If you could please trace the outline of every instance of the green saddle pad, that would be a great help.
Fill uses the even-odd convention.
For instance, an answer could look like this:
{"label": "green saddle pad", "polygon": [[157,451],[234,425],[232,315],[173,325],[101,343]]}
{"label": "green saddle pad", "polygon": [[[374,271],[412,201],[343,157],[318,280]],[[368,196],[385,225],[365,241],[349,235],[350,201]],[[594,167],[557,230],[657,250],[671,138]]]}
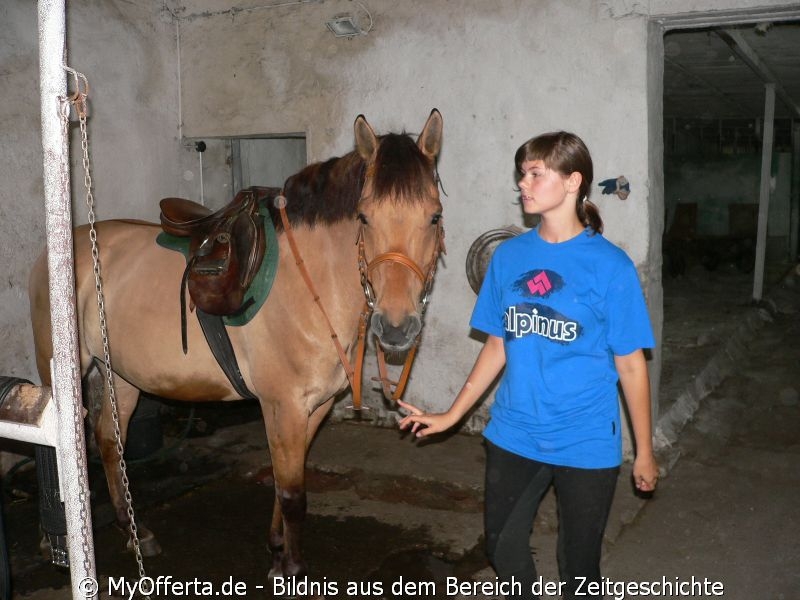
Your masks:
{"label": "green saddle pad", "polygon": [[[259,212],[262,217],[265,236],[265,248],[264,257],[258,271],[245,294],[243,305],[247,307],[237,314],[223,317],[224,324],[230,326],[241,326],[247,324],[258,312],[266,300],[269,294],[276,275],[279,256],[277,235],[268,210],[262,201]],[[162,231],[157,237],[157,243],[164,248],[180,252],[188,259],[190,238],[175,236]]]}

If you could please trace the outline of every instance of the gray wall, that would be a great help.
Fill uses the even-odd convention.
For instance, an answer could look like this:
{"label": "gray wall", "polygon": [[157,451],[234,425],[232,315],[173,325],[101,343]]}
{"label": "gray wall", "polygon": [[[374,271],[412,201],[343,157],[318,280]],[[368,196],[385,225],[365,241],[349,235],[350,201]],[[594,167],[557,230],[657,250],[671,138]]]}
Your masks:
{"label": "gray wall", "polygon": [[[178,77],[175,26],[152,7],[156,3],[140,0],[132,2],[81,1],[68,3],[69,64],[88,75],[90,83],[90,112],[89,127],[98,218],[127,217],[152,219],[158,215],[153,198],[174,193],[177,180],[175,168],[178,149]],[[0,223],[2,278],[0,286],[0,337],[4,342],[0,357],[0,373],[36,379],[28,317],[27,278],[30,265],[44,246],[44,212],[40,126],[37,21],[37,3],[30,0],[6,0],[0,4],[0,73],[2,77],[0,120],[3,142],[0,146]],[[74,217],[76,224],[87,221],[77,131],[73,131],[73,163]]]}
{"label": "gray wall", "polygon": [[[205,15],[212,3],[191,2],[180,24],[183,133],[191,137],[305,132],[310,161],[344,153],[352,148],[352,121],[362,112],[378,131],[401,130],[418,131],[432,107],[440,108],[446,124],[440,172],[448,195],[444,200],[449,252],[437,279],[424,338],[407,398],[428,408],[445,408],[458,390],[480,344],[468,338],[468,318],[475,298],[466,281],[464,266],[470,243],[488,229],[521,222],[512,175],[514,150],[531,135],[554,129],[570,129],[583,137],[593,153],[598,180],[625,174],[634,189],[627,201],[594,193],[605,219],[607,236],[627,249],[654,290],[660,285],[659,269],[646,269],[652,238],[661,232],[649,222],[651,192],[657,197],[661,182],[650,183],[649,149],[654,137],[657,149],[661,130],[650,122],[648,107],[648,44],[660,44],[660,32],[650,41],[647,17],[619,15],[597,3],[459,0],[448,2],[374,0],[368,3],[375,24],[367,36],[337,40],[325,28],[325,20],[340,12],[358,10],[353,2],[335,0],[238,14]],[[471,428],[479,427],[485,419],[485,406],[478,410]],[[260,102],[252,102],[253,86],[259,89]],[[659,299],[653,307],[657,322],[661,304]]]}
{"label": "gray wall", "polygon": [[[756,155],[747,156],[707,157],[688,156],[680,157],[668,157],[665,161],[666,176],[665,197],[667,215],[673,215],[676,204],[697,203],[697,230],[697,236],[726,236],[731,233],[729,219],[729,204],[749,204],[757,207],[759,200],[761,157]],[[782,239],[784,243],[784,253],[788,255],[788,246],[790,207],[791,155],[787,153],[778,153],[773,156],[771,175],[768,227],[769,236]]]}
{"label": "gray wall", "polygon": [[[367,23],[358,2],[329,0],[265,8],[266,2],[202,0],[155,2],[148,0],[75,0],[69,3],[70,63],[88,74],[93,87],[91,127],[98,217],[157,217],[157,199],[172,195],[198,196],[197,156],[189,139],[305,133],[309,161],[342,154],[352,149],[352,122],[362,112],[378,131],[419,130],[432,107],[440,108],[445,120],[445,142],[439,167],[447,194],[444,200],[449,250],[437,279],[423,343],[407,396],[427,409],[445,408],[459,388],[480,346],[468,337],[468,319],[475,298],[464,275],[465,256],[472,241],[487,229],[521,223],[512,176],[514,150],[528,137],[562,127],[583,136],[594,156],[596,181],[625,174],[633,191],[626,201],[593,193],[606,223],[606,235],[627,250],[639,268],[659,338],[662,318],[660,245],[663,222],[661,107],[664,29],[720,19],[731,22],[738,13],[754,19],[794,3],[764,0],[624,0],[596,1],[365,0],[374,22],[370,34],[349,40],[335,38],[325,29],[325,20],[340,12],[354,11]],[[7,344],[0,356],[0,372],[33,377],[25,288],[30,262],[44,244],[35,8],[31,0],[6,0],[0,7],[0,72],[3,76],[0,128],[3,132],[0,196],[3,276],[0,291],[0,332]],[[85,221],[79,171],[74,171],[76,221]],[[477,411],[466,429],[477,430],[486,419],[486,404]],[[372,397],[377,421],[385,417],[380,400]],[[657,350],[651,367],[656,385],[660,366]]]}

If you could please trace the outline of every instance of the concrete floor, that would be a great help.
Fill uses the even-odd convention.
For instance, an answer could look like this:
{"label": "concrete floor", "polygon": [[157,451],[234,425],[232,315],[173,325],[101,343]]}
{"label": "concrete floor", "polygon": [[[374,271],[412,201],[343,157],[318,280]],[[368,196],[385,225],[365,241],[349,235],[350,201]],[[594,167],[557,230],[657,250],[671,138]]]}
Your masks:
{"label": "concrete floor", "polygon": [[[763,308],[750,307],[751,278],[724,267],[711,274],[695,268],[665,285],[664,373],[659,424],[660,457],[665,476],[652,499],[637,498],[631,490],[629,468],[623,468],[606,536],[604,575],[609,578],[608,598],[636,597],[632,592],[623,595],[619,586],[665,580],[674,586],[697,580],[733,599],[795,600],[800,597],[800,526],[796,508],[800,479],[797,463],[800,446],[800,273],[771,287]],[[348,422],[324,425],[309,457],[309,522],[305,534],[312,579],[337,583],[342,599],[348,581],[384,582],[384,593],[358,597],[407,598],[425,596],[424,590],[393,594],[389,584],[403,577],[407,583],[433,582],[437,592],[426,597],[491,599],[499,596],[479,593],[447,595],[443,577],[492,582],[495,576],[481,555],[483,449],[479,437],[456,435],[420,445],[395,431]],[[141,516],[158,533],[165,554],[145,562],[149,575],[207,579],[220,585],[231,576],[248,582],[248,598],[274,597],[254,586],[267,584],[266,533],[271,476],[262,426],[258,421],[218,429],[213,435],[185,440],[160,467],[142,467],[136,498]],[[12,556],[21,586],[15,597],[42,600],[71,597],[67,579],[32,553],[33,523],[27,529],[14,526]],[[134,575],[133,558],[119,550],[119,540],[107,524],[107,509],[98,490],[95,541],[100,578]],[[557,519],[551,493],[538,514],[531,545],[543,580],[557,582],[555,555]],[[35,502],[31,499],[6,506],[7,519],[35,520]],[[258,500],[257,518],[240,519],[249,500]],[[705,597],[684,588],[684,594],[659,593],[648,597],[674,598]]]}

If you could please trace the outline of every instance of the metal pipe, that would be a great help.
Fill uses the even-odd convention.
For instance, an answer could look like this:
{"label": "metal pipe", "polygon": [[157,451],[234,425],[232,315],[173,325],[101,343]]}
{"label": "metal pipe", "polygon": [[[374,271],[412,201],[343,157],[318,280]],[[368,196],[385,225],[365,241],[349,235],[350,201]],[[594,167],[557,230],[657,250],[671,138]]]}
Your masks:
{"label": "metal pipe", "polygon": [[[39,396],[33,400],[40,406],[35,406],[30,409],[33,414],[30,419],[25,419],[23,415],[8,415],[14,418],[6,418],[3,410],[0,417],[0,438],[8,439],[49,446],[57,446],[59,438],[58,425],[58,417],[56,413],[56,409],[51,397],[51,390],[46,387],[29,386]],[[15,398],[13,403],[16,407],[24,405]],[[29,409],[28,405],[23,408]]]}
{"label": "metal pipe", "polygon": [[66,75],[64,68],[66,43],[66,13],[65,0],[38,0],[38,11],[42,141],[46,223],[53,358],[51,365],[53,400],[57,409],[59,437],[57,448],[68,528],[67,537],[71,566],[72,595],[74,599],[93,597],[91,584],[88,588],[87,581],[96,579],[83,422],[76,314],[68,144],[60,116],[60,98],[67,96]]}

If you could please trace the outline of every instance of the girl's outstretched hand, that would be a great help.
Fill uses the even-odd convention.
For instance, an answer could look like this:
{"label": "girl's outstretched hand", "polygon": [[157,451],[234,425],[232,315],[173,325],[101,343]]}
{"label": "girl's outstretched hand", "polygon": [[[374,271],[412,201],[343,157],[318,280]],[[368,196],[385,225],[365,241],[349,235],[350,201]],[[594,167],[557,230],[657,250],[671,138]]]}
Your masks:
{"label": "girl's outstretched hand", "polygon": [[433,434],[442,432],[453,426],[457,420],[449,412],[428,414],[411,404],[398,400],[398,404],[410,413],[399,421],[399,427],[402,431],[410,427],[412,432],[418,437],[424,437]]}
{"label": "girl's outstretched hand", "polygon": [[634,461],[632,475],[637,489],[642,492],[654,492],[659,478],[659,469],[652,452],[637,455]]}

